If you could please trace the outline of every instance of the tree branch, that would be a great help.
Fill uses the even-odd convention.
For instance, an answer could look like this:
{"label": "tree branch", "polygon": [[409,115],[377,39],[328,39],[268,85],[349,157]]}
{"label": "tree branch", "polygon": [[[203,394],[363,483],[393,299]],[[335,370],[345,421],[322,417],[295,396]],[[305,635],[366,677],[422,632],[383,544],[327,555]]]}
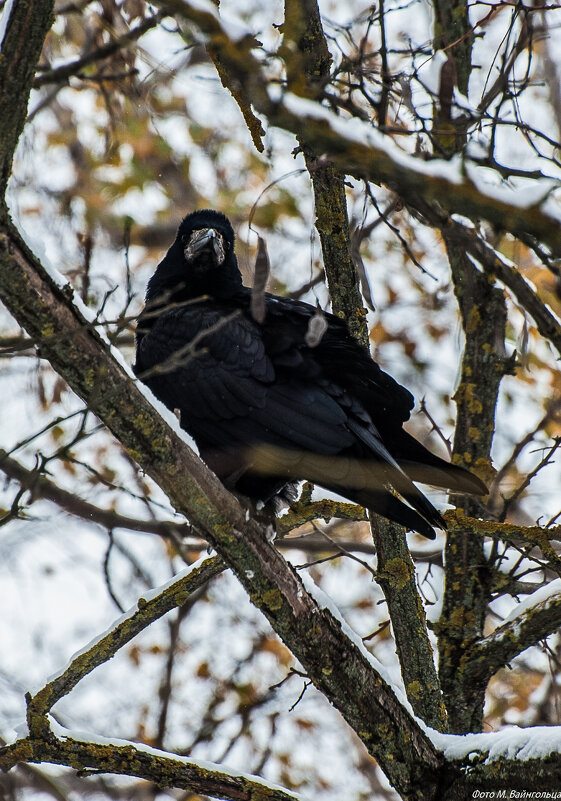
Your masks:
{"label": "tree branch", "polygon": [[52,721],[48,738],[37,739],[30,736],[19,740],[0,750],[0,769],[8,770],[19,762],[48,762],[55,764],[71,766],[85,776],[91,771],[133,776],[152,782],[157,786],[182,788],[192,793],[233,801],[254,801],[265,798],[274,801],[296,801],[299,797],[258,777],[236,772],[229,772],[220,765],[210,767],[207,763],[199,765],[196,760],[178,756],[146,746],[98,737],[85,738],[65,729]]}
{"label": "tree branch", "polygon": [[[316,220],[315,225],[320,238],[324,265],[333,311],[338,316],[346,320],[352,335],[363,345],[368,347],[368,334],[366,318],[355,267],[352,258],[344,174],[327,161],[303,133],[298,139],[312,183],[314,195]],[[285,22],[283,26],[283,43],[278,53],[285,59],[288,89],[301,97],[320,99],[330,79],[330,69],[332,61],[323,29],[319,10],[316,0],[285,0]]]}
{"label": "tree branch", "polygon": [[561,526],[542,528],[538,526],[520,526],[515,524],[481,520],[464,514],[461,510],[449,510],[443,514],[449,532],[458,533],[465,532],[480,537],[488,537],[503,541],[523,542],[539,547],[550,566],[554,570],[561,576],[561,558],[551,544],[551,541],[561,541]]}
{"label": "tree branch", "polygon": [[6,451],[0,448],[0,470],[9,478],[17,481],[24,490],[28,490],[31,494],[32,500],[45,499],[56,504],[70,514],[95,523],[109,529],[121,528],[133,531],[151,533],[170,538],[172,532],[183,536],[194,533],[191,527],[181,522],[176,523],[172,521],[158,520],[143,520],[122,515],[111,509],[106,509],[99,507],[84,500],[74,493],[70,492],[59,487],[36,470],[29,470],[16,460],[9,456]]}
{"label": "tree branch", "polygon": [[151,591],[148,598],[141,597],[135,606],[114,624],[107,633],[97,638],[86,648],[73,657],[68,667],[52,679],[33,696],[28,698],[27,707],[28,726],[32,737],[39,738],[48,726],[47,716],[54,704],[67,694],[87,675],[100,665],[108,661],[127,643],[152,623],[173,609],[183,605],[191,595],[206,584],[211,579],[225,570],[226,566],[219,556],[203,558],[176,576],[162,588]]}
{"label": "tree branch", "polygon": [[[66,64],[61,65],[55,68],[43,70],[39,76],[34,79],[32,88],[37,89],[49,84],[66,83],[70,77],[77,75],[81,77],[80,72],[85,67],[104,60],[118,52],[136,43],[138,39],[148,31],[157,26],[166,14],[160,11],[155,14],[147,17],[135,27],[104,45]],[[96,79],[105,80],[111,79],[111,76],[100,75]],[[89,80],[96,77],[88,76]]]}
{"label": "tree branch", "polygon": [[547,307],[524,277],[517,271],[516,266],[509,261],[481,238],[474,229],[469,228],[448,217],[444,224],[443,232],[462,247],[476,259],[484,270],[490,277],[494,276],[510,290],[524,309],[532,316],[540,334],[552,344],[561,356],[561,324],[559,320]]}
{"label": "tree branch", "polygon": [[383,591],[387,602],[400,665],[407,696],[416,714],[432,727],[441,731],[447,731],[447,717],[438,676],[434,663],[433,650],[428,636],[425,611],[416,586],[415,568],[407,545],[404,528],[377,515],[373,515],[370,521],[378,558],[376,577]]}
{"label": "tree branch", "polygon": [[531,606],[527,608],[532,602],[532,594],[523,601],[523,612],[515,616],[516,608],[511,614],[508,620],[491,634],[473,645],[465,654],[465,675],[470,677],[468,680],[486,685],[492,675],[525,650],[554,633],[561,625],[561,587],[558,579],[553,589],[550,584],[534,593],[540,598]]}
{"label": "tree branch", "polygon": [[0,203],[5,204],[4,196],[11,169],[14,151],[25,123],[27,106],[36,65],[39,58],[45,37],[54,20],[53,10],[54,0],[17,0],[6,13],[9,15],[3,39],[0,43],[1,50],[0,61]]}
{"label": "tree branch", "polygon": [[[507,365],[504,348],[507,312],[503,289],[495,286],[493,279],[477,269],[454,239],[449,238],[444,230],[444,237],[465,337],[460,383],[454,397],[457,407],[457,416],[452,461],[475,470],[488,481],[492,473],[490,454],[495,422],[495,410],[501,381]],[[483,633],[491,587],[491,572],[483,550],[483,542],[462,531],[449,531],[445,551],[445,574],[444,601],[439,624],[439,670],[452,732],[480,731],[483,721],[484,687],[465,680],[463,672],[463,654],[470,642],[479,639]],[[462,500],[465,512],[472,515],[480,514],[480,501],[467,498]]]}
{"label": "tree branch", "polygon": [[313,502],[299,501],[291,505],[290,509],[277,520],[277,533],[283,535],[295,528],[313,520],[321,519],[328,523],[332,518],[339,518],[357,521],[367,521],[367,516],[364,508],[354,504],[326,499]]}

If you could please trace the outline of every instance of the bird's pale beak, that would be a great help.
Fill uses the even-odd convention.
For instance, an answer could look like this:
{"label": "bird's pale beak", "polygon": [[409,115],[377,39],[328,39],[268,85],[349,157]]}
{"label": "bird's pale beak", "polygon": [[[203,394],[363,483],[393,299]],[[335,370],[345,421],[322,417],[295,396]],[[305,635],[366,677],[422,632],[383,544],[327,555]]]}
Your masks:
{"label": "bird's pale beak", "polygon": [[224,240],[222,234],[213,228],[207,228],[194,231],[190,236],[184,249],[184,254],[187,262],[193,262],[205,252],[209,254],[218,267],[223,263],[225,255]]}

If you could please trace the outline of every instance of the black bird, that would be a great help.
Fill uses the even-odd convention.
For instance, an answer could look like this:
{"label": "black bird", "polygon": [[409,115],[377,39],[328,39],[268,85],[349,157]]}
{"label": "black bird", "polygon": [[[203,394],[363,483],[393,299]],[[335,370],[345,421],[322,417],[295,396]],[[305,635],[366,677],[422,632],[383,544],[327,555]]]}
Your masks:
{"label": "black bird", "polygon": [[414,405],[412,394],[379,368],[367,351],[351,337],[345,323],[332,314],[325,314],[326,327],[319,341],[310,336],[310,322],[318,317],[316,309],[309,304],[266,293],[264,322],[257,322],[251,311],[252,290],[243,286],[234,250],[234,231],[226,216],[210,209],[191,213],[181,222],[176,239],[148,283],[145,309],[138,322],[136,373],[165,405],[179,415],[181,426],[195,439],[203,459],[232,491],[266,502],[282,494],[296,480],[309,479],[432,539],[435,535],[433,527],[446,528],[442,516],[412,482],[428,483],[457,492],[486,494],[486,487],[476,476],[433,455],[402,428]]}

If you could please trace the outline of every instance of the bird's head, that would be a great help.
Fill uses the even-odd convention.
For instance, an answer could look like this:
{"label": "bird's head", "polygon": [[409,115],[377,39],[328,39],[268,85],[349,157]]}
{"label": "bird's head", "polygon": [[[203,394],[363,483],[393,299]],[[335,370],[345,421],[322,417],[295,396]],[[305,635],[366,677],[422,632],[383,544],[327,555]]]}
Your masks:
{"label": "bird's head", "polygon": [[189,214],[182,222],[179,228],[178,236],[182,249],[184,258],[190,268],[196,272],[203,272],[229,266],[233,257],[234,239],[234,232],[228,219],[222,213],[212,210],[201,210]]}
{"label": "bird's head", "polygon": [[225,297],[234,293],[243,285],[234,250],[235,234],[227,217],[218,211],[208,209],[195,211],[184,218],[179,227],[176,239],[149,282],[146,297],[147,302],[175,302],[206,295]]}

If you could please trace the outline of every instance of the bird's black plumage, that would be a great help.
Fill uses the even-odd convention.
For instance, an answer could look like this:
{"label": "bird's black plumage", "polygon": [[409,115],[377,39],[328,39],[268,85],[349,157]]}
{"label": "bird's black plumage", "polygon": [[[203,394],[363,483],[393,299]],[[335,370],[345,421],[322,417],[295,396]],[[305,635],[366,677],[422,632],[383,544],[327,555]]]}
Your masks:
{"label": "bird's black plumage", "polygon": [[202,457],[227,486],[242,494],[265,501],[282,492],[288,482],[307,478],[428,537],[434,537],[433,527],[446,527],[440,514],[412,482],[429,483],[459,492],[486,493],[486,488],[476,476],[433,455],[402,428],[414,405],[413,396],[375,363],[368,352],[351,337],[344,322],[326,313],[327,328],[318,344],[310,347],[307,334],[316,310],[307,303],[265,294],[265,319],[259,324],[250,314],[251,290],[243,286],[234,251],[234,232],[227,218],[216,211],[204,210],[187,215],[179,227],[176,239],[147,285],[146,307],[138,323],[136,373],[168,408],[179,412],[181,425],[196,441]]}

